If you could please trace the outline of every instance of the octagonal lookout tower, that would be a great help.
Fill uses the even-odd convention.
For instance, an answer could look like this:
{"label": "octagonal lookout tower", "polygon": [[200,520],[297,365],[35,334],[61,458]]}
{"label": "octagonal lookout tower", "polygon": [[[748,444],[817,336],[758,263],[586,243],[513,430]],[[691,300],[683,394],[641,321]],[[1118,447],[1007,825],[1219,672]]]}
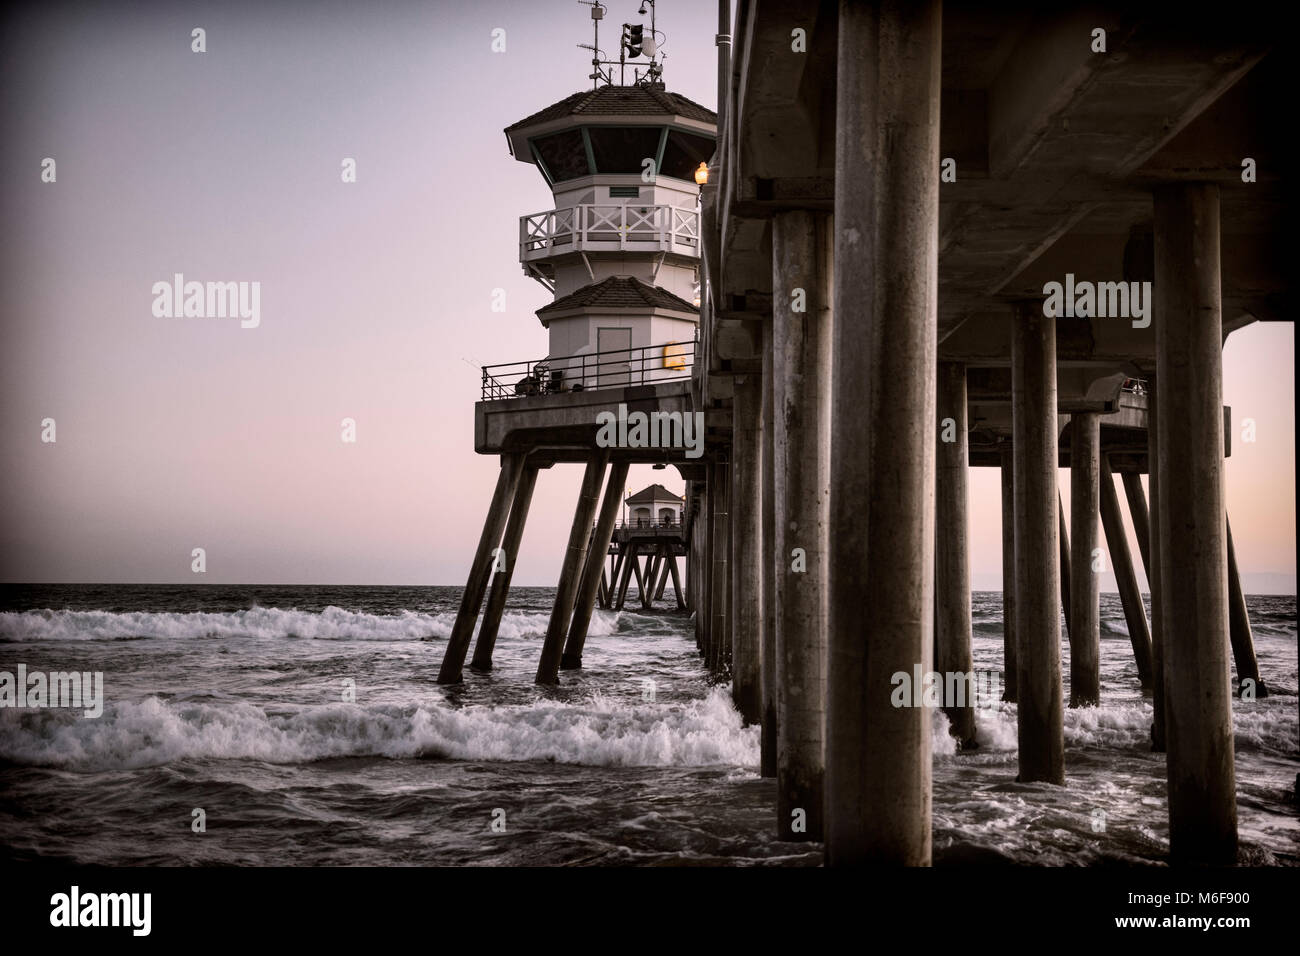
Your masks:
{"label": "octagonal lookout tower", "polygon": [[694,175],[715,151],[716,117],[712,111],[654,82],[629,86],[603,86],[576,93],[508,127],[505,132],[513,157],[536,166],[553,192],[553,208],[519,218],[520,260],[525,271],[553,293],[556,299],[536,313],[549,334],[549,355],[528,377],[523,391],[554,392],[638,384],[683,376],[690,363],[699,318],[700,246],[699,186]]}

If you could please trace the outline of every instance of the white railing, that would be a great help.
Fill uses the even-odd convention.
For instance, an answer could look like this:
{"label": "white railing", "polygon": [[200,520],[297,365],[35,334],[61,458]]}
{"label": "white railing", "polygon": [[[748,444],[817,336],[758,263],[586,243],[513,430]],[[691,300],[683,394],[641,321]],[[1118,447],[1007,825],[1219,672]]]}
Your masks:
{"label": "white railing", "polygon": [[630,204],[584,204],[520,217],[520,261],[530,261],[565,252],[584,251],[662,251],[699,256],[699,215],[695,210],[665,205]]}

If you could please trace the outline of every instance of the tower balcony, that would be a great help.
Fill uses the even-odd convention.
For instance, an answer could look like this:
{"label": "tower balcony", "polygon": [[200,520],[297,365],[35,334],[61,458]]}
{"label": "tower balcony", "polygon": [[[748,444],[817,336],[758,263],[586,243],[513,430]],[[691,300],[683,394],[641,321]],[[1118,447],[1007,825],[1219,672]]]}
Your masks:
{"label": "tower balcony", "polygon": [[697,210],[667,205],[642,205],[631,204],[581,204],[520,217],[520,262],[526,264],[570,253],[605,252],[624,252],[665,253],[700,258],[699,214]]}

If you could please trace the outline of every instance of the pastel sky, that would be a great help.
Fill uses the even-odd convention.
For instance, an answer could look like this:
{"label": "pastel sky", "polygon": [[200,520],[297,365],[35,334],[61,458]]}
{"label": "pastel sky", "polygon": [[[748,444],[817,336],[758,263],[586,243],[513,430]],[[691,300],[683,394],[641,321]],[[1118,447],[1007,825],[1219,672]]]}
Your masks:
{"label": "pastel sky", "polygon": [[[550,193],[535,168],[510,159],[503,127],[587,85],[590,15],[573,0],[469,3],[170,3],[14,9],[2,14],[0,206],[7,233],[0,263],[0,580],[62,582],[463,584],[495,479],[496,461],[473,453],[472,429],[481,365],[542,357],[547,336],[532,312],[551,299],[517,264],[518,216],[550,208]],[[1237,419],[1255,418],[1257,442],[1235,442],[1227,473],[1229,507],[1247,589],[1295,592],[1293,336],[1290,324],[1252,327],[1232,335],[1225,351],[1225,398]],[[712,108],[715,98],[714,5],[662,0],[658,24],[666,34],[668,87]],[[560,465],[540,478],[514,581],[554,585],[578,488],[580,467]],[[261,324],[242,329],[237,319],[155,318],[151,286],[179,272],[198,281],[260,281]],[[974,587],[996,587],[1001,582],[998,472],[977,468],[970,481]],[[632,0],[611,3],[602,40],[611,49],[620,22],[639,19]],[[655,480],[682,491],[677,473],[637,467],[628,484],[634,491]],[[189,570],[195,547],[207,550],[206,575]],[[340,440],[344,417],[357,421],[356,444]],[[193,28],[206,30],[207,53],[191,52]],[[357,183],[341,182],[343,159],[356,159]],[[57,183],[40,181],[45,157],[57,162]],[[57,443],[40,441],[45,418],[56,421]],[[495,289],[506,290],[506,312],[490,309]],[[505,53],[491,50],[497,28],[505,29]]]}

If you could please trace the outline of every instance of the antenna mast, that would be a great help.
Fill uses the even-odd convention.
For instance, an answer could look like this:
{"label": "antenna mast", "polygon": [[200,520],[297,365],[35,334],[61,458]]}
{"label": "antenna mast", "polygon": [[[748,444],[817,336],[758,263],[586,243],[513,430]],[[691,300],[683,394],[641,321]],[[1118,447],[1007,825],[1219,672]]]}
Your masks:
{"label": "antenna mast", "polygon": [[643,55],[649,57],[650,61],[644,73],[634,67],[634,83],[638,85],[651,85],[661,82],[662,64],[659,60],[662,43],[656,24],[656,0],[642,0],[638,13],[642,16],[646,15],[648,5],[651,19],[649,38],[641,40],[642,25],[623,24],[624,30],[620,40],[620,58],[616,61],[605,59],[599,45],[599,24],[608,9],[600,0],[577,0],[591,9],[591,18],[593,25],[593,41],[591,45],[577,44],[578,48],[592,51],[592,72],[589,76],[593,83],[593,89],[597,89],[602,81],[607,85],[613,85],[612,66],[620,67],[620,85],[625,85],[625,70],[628,57],[636,58]]}

